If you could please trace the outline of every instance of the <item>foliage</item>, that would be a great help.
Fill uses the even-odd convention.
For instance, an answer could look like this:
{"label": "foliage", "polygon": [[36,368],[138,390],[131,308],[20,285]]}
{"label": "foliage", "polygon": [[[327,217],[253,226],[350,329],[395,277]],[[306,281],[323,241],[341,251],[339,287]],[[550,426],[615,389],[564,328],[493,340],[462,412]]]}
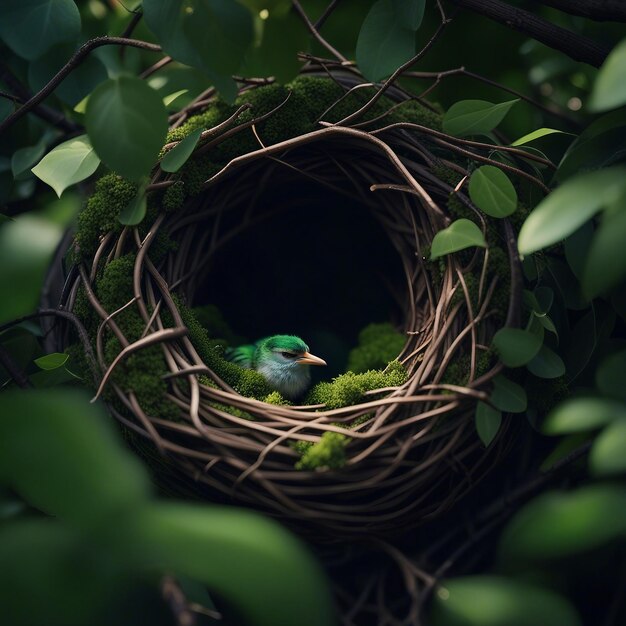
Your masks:
{"label": "foliage", "polygon": [[386,322],[382,323],[372,323],[359,332],[359,341],[358,346],[351,350],[348,359],[347,370],[356,373],[361,373],[370,370],[383,368],[391,361],[396,358],[403,348],[405,341],[404,335],[396,330],[391,323]]}
{"label": "foliage", "polygon": [[[361,120],[371,129],[405,121],[453,135],[493,146],[487,163],[471,170],[466,181],[455,169],[468,167],[469,158],[437,150],[442,178],[467,188],[474,207],[463,206],[452,192],[448,205],[456,220],[434,238],[431,259],[454,254],[461,263],[474,246],[486,246],[498,282],[490,319],[501,328],[510,279],[501,230],[478,227],[482,215],[508,220],[519,232],[525,287],[520,327],[500,329],[492,346],[482,346],[475,365],[479,376],[499,359],[511,369],[497,377],[473,415],[482,444],[495,446],[503,424],[513,429],[506,470],[489,484],[492,498],[508,503],[494,518],[482,517],[478,495],[459,519],[445,518],[456,533],[468,521],[474,532],[468,548],[443,555],[451,570],[436,586],[430,623],[441,626],[620,623],[626,611],[616,591],[624,567],[626,403],[623,384],[626,307],[626,206],[625,44],[619,24],[591,20],[529,2],[524,8],[579,35],[614,47],[599,71],[535,40],[484,19],[479,10],[451,12],[460,1],[440,3],[452,21],[428,44],[441,22],[437,3],[343,0],[322,24],[321,32],[344,59],[356,59],[368,79],[382,81],[422,49],[427,54],[397,83],[408,92],[440,102],[433,112],[415,100],[379,120],[392,103],[383,95]],[[374,96],[376,87],[356,90],[331,109],[343,89],[324,77],[297,74],[305,59],[295,53],[329,55],[287,0],[172,0],[135,3],[59,0],[3,0],[0,7],[0,125],[0,325],[37,310],[44,276],[65,228],[77,223],[75,261],[91,258],[102,234],[138,224],[142,237],[157,205],[175,212],[235,155],[260,146],[251,128],[199,158],[190,153],[208,139],[200,135],[249,104],[234,124],[244,124],[281,105],[280,114],[256,125],[255,131],[266,145],[318,128],[318,119],[336,124]],[[332,624],[329,596],[317,565],[293,537],[261,517],[235,509],[166,503],[152,497],[146,474],[109,431],[104,413],[68,389],[45,389],[91,383],[83,350],[76,344],[60,354],[45,348],[45,332],[31,320],[0,329],[0,430],[2,621],[13,624],[174,623],[156,588],[164,572],[204,584],[236,612],[231,623]],[[407,374],[397,361],[380,371],[402,348],[401,337],[381,327],[364,333],[350,360],[353,372],[314,386],[308,400],[333,408],[360,401],[368,390],[403,384]],[[192,342],[205,362],[240,393],[283,405],[255,372],[242,370],[222,359],[223,342],[240,343],[219,317],[194,313],[178,302]],[[156,415],[170,414],[160,376],[166,370],[161,351],[151,348],[126,361],[114,381],[137,390],[145,407]],[[96,276],[96,292],[114,311],[134,297],[128,279],[133,258],[120,258]],[[340,467],[349,436],[331,432],[300,450],[302,468]],[[167,133],[167,114],[176,114],[213,86],[221,97]],[[237,79],[272,75],[281,83],[237,95]],[[448,367],[442,385],[466,384],[470,362],[463,358]],[[81,289],[74,307],[93,338],[98,324]],[[144,332],[141,320],[124,310],[116,319],[133,338]],[[157,163],[176,182],[165,191],[148,188]],[[124,33],[136,43],[121,48],[110,39],[92,47],[93,38]],[[313,22],[321,16],[328,2],[301,1]],[[535,478],[521,498],[508,488],[529,473]],[[20,112],[18,107],[52,80],[47,95]],[[161,237],[150,250],[156,260],[174,245]],[[114,357],[121,346],[107,337],[105,354]],[[175,60],[153,69],[166,53]],[[100,177],[90,195],[93,173]]]}

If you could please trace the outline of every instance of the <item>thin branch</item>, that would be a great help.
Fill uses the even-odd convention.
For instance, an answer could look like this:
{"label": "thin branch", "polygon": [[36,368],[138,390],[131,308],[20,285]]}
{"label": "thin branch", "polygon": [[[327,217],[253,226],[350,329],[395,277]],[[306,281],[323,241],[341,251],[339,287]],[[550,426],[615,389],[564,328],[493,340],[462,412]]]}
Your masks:
{"label": "thin branch", "polygon": [[[130,38],[135,29],[143,16],[143,12],[141,6],[139,8],[131,12],[133,16],[124,30],[120,36],[123,38]],[[124,60],[123,59],[125,55],[126,47],[124,46],[120,48],[119,55],[120,60]]]}
{"label": "thin branch", "polygon": [[321,36],[316,27],[311,21],[298,0],[292,0],[292,4],[297,13],[299,14],[308,29],[316,40],[334,56],[343,63],[343,62],[347,63],[348,61],[343,55]]}
{"label": "thin branch", "polygon": [[612,21],[621,22],[626,21],[626,3],[622,0],[532,0],[536,3],[543,5],[552,7],[569,14],[588,18],[597,21]]}
{"label": "thin branch", "polygon": [[341,0],[333,0],[327,7],[322,14],[314,24],[315,29],[319,31],[322,27],[328,18],[334,11],[338,5]]}
{"label": "thin branch", "polygon": [[587,63],[598,68],[606,58],[609,52],[608,48],[587,37],[572,32],[520,8],[512,6],[500,0],[448,0],[453,4],[473,11],[525,34],[542,43],[554,49],[564,53],[574,60]]}
{"label": "thin branch", "polygon": [[134,47],[155,52],[161,52],[161,47],[144,41],[117,37],[102,36],[90,40],[81,46],[72,56],[68,61],[42,89],[34,95],[21,107],[5,119],[0,125],[0,133],[7,129],[27,113],[32,110],[56,89],[56,88],[74,69],[80,65],[91,51],[99,47],[107,45],[120,45]]}

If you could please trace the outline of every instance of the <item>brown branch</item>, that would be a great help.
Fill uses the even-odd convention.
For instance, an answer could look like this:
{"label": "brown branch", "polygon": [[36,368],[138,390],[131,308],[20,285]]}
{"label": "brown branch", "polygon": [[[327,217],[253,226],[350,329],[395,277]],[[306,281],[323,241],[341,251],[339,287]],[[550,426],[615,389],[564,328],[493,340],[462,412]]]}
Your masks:
{"label": "brown branch", "polygon": [[510,5],[500,0],[448,0],[453,4],[476,12],[526,35],[554,49],[564,53],[574,60],[587,63],[595,67],[602,65],[610,50],[605,46],[587,37],[575,33],[552,23],[529,12]]}
{"label": "brown branch", "polygon": [[316,30],[320,30],[328,18],[334,11],[339,4],[340,0],[333,0],[327,7],[322,14],[314,24]]}
{"label": "brown branch", "polygon": [[[136,10],[131,12],[133,16],[124,30],[120,36],[123,38],[130,38],[135,29],[143,16],[143,12],[141,6]],[[119,55],[120,60],[123,60],[125,55],[126,47],[124,46],[120,48]]]}
{"label": "brown branch", "polygon": [[161,52],[161,47],[144,41],[117,37],[102,36],[89,40],[78,49],[68,61],[42,89],[34,95],[21,107],[5,119],[0,125],[0,133],[10,127],[19,119],[38,105],[49,95],[53,92],[56,88],[75,68],[79,66],[91,51],[99,47],[107,45],[120,45],[134,47],[155,52]]}
{"label": "brown branch", "polygon": [[321,36],[316,27],[311,21],[298,0],[292,0],[292,4],[294,8],[304,22],[307,28],[316,40],[334,56],[343,63],[344,62],[348,62],[346,58],[328,42]]}
{"label": "brown branch", "polygon": [[598,21],[626,21],[626,3],[622,0],[532,0],[536,3],[543,5],[552,7],[569,14],[583,17]]}

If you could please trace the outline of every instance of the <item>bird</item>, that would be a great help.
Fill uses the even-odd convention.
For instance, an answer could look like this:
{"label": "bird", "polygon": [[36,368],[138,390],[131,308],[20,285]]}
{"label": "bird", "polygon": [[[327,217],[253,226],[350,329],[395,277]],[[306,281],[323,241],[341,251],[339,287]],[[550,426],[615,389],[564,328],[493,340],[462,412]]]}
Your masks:
{"label": "bird", "polygon": [[254,343],[228,349],[225,354],[228,360],[244,368],[255,370],[265,378],[271,387],[277,391],[288,400],[295,400],[302,396],[309,386],[311,380],[309,365],[327,366],[326,361],[310,353],[308,345],[299,337],[292,335],[272,335]]}

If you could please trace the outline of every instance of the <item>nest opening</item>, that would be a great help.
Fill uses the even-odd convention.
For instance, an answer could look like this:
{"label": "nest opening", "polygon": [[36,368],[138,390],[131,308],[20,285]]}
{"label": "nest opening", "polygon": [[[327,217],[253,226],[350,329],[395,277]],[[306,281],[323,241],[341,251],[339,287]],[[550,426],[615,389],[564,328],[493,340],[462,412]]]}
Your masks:
{"label": "nest opening", "polygon": [[[359,332],[373,322],[390,322],[397,328],[404,328],[404,312],[400,305],[406,285],[399,256],[370,209],[355,199],[301,177],[285,182],[277,171],[257,200],[258,207],[267,207],[268,217],[234,236],[216,249],[206,262],[206,273],[199,278],[190,306],[215,305],[233,330],[248,341],[278,333],[294,334],[303,337],[316,353],[323,354],[329,365],[324,370],[313,368],[313,373],[327,380],[346,371],[349,351],[357,345]],[[251,200],[244,195],[239,201],[243,208]]]}

